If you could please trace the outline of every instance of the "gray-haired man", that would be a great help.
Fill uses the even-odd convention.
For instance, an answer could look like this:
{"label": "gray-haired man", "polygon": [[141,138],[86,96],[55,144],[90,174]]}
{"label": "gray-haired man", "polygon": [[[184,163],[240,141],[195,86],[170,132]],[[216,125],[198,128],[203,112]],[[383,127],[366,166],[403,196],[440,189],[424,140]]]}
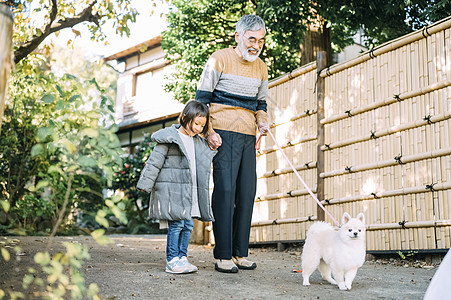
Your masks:
{"label": "gray-haired man", "polygon": [[214,186],[212,202],[214,216],[213,229],[215,237],[215,247],[213,253],[216,260],[215,269],[221,272],[236,273],[239,269],[256,269],[256,264],[246,259],[248,252],[251,221],[256,188],[256,159],[255,146],[257,128],[263,136],[268,133],[267,116],[268,75],[267,67],[259,57],[263,47],[266,31],[264,21],[256,15],[246,15],[239,20],[236,26],[235,39],[237,46],[217,51],[211,55],[203,71],[196,94],[196,100],[210,105],[211,129],[207,136],[207,142],[212,149],[218,149],[218,153],[213,160],[213,170]]}

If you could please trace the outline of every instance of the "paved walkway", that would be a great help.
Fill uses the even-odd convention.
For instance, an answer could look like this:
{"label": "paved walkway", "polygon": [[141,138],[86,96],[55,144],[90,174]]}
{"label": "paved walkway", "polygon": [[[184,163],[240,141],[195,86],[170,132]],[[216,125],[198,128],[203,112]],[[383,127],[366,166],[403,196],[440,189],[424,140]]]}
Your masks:
{"label": "paved walkway", "polygon": [[[137,236],[125,235],[123,236],[110,236],[114,243],[101,247],[88,236],[57,237],[52,252],[62,249],[58,244],[62,241],[69,241],[87,244],[92,258],[83,267],[86,283],[97,283],[103,296],[108,299],[352,299],[358,300],[367,299],[422,299],[431,279],[437,268],[417,268],[367,262],[358,272],[351,291],[342,291],[322,280],[319,273],[315,271],[310,280],[312,284],[308,287],[302,286],[302,274],[293,271],[300,269],[300,253],[293,250],[278,252],[273,248],[252,248],[249,256],[257,263],[258,268],[251,271],[241,270],[236,274],[225,274],[214,271],[214,260],[212,256],[212,248],[208,246],[189,245],[189,260],[200,268],[195,274],[174,275],[165,273],[165,236],[145,235]],[[20,257],[20,261],[14,260],[6,264],[2,261],[0,265],[0,282],[2,287],[21,288],[20,272],[29,267],[36,252],[43,250],[48,239],[43,237],[18,237],[24,255]]]}

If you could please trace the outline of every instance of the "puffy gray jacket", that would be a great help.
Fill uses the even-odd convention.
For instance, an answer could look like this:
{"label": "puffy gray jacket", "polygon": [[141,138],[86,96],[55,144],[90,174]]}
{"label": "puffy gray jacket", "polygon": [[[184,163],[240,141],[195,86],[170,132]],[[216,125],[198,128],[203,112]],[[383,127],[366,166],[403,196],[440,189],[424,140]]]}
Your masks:
{"label": "puffy gray jacket", "polygon": [[[141,174],[137,187],[150,193],[149,212],[149,216],[161,220],[186,220],[191,219],[192,199],[192,190],[193,192],[191,172],[186,150],[177,130],[181,125],[173,125],[170,127],[162,129],[154,133],[151,138],[157,143],[146,164]],[[202,221],[214,221],[210,200],[209,181],[210,176],[212,159],[217,152],[210,149],[206,141],[198,135],[193,137],[196,161],[196,169],[198,189],[198,202]]]}

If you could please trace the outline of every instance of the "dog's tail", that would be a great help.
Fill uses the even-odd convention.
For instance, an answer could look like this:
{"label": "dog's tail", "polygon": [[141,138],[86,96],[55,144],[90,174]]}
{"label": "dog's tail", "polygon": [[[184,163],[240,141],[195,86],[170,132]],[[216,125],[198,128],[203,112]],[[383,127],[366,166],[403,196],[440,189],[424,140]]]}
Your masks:
{"label": "dog's tail", "polygon": [[307,238],[309,235],[313,235],[317,233],[326,231],[329,232],[334,230],[334,227],[330,224],[322,221],[318,221],[318,222],[313,223],[310,227],[307,232]]}

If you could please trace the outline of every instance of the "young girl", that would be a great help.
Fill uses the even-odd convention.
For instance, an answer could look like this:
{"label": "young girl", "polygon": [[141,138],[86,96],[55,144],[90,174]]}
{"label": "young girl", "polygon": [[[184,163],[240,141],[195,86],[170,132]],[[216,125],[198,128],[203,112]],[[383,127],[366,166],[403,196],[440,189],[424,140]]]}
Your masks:
{"label": "young girl", "polygon": [[197,267],[187,261],[187,250],[192,229],[194,225],[193,217],[204,221],[214,221],[209,196],[209,180],[212,160],[217,151],[211,150],[205,140],[198,134],[204,134],[208,131],[209,117],[209,111],[206,105],[197,101],[189,101],[178,119],[181,124],[159,130],[152,135],[152,139],[157,143],[142,172],[137,185],[138,188],[150,193],[149,216],[159,220],[167,220],[169,224],[166,253],[167,259],[166,272],[173,273],[188,273],[198,271]]}

